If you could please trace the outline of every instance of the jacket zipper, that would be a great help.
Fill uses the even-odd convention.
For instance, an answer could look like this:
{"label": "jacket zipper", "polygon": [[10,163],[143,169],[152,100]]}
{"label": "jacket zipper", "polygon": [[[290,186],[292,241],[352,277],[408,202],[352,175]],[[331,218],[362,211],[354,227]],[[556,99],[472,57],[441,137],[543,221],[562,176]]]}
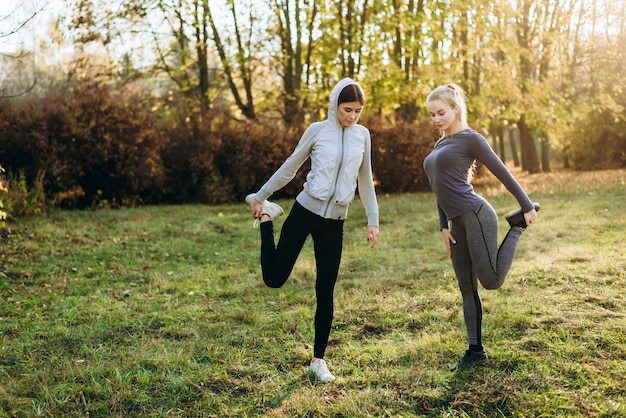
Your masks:
{"label": "jacket zipper", "polygon": [[337,191],[339,178],[343,161],[345,144],[344,139],[344,132],[345,128],[342,128],[341,133],[341,147],[339,163],[337,169],[334,184],[333,191],[327,204],[324,213],[324,217],[326,217],[330,206],[333,202],[335,195]]}

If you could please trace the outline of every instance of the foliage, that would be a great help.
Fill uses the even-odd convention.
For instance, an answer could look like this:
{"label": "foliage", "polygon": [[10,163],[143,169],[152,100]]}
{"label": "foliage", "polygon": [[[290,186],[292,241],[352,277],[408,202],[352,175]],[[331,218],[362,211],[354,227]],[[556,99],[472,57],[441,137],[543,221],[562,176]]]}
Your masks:
{"label": "foliage", "polygon": [[563,130],[567,139],[564,143],[564,153],[575,169],[596,169],[604,167],[626,167],[626,99],[623,82],[626,75],[626,32],[619,37],[600,45],[596,43],[589,43],[586,47],[591,50],[594,57],[588,64],[591,71],[587,73],[580,69],[572,69],[572,76],[578,78],[581,85],[577,90],[566,89],[572,96],[565,110],[569,113],[563,119],[568,118],[571,122],[565,125]]}
{"label": "foliage", "polygon": [[7,184],[6,186],[6,181],[3,174],[5,169],[0,165],[0,226],[3,226],[5,221],[7,217],[7,213],[5,210],[4,204],[3,202],[4,196],[8,191]]}
{"label": "foliage", "polygon": [[[311,243],[307,243],[287,284],[279,290],[264,287],[260,278],[258,233],[244,204],[214,206],[188,205],[133,208],[122,211],[54,211],[47,217],[21,218],[0,241],[0,415],[25,416],[312,417],[316,416],[489,417],[495,416],[538,417],[625,416],[626,335],[623,323],[625,313],[626,256],[620,243],[626,224],[623,212],[624,169],[603,172],[516,174],[534,198],[542,203],[539,220],[523,234],[514,265],[503,288],[493,291],[480,290],[484,308],[484,341],[490,358],[483,366],[459,372],[448,369],[466,350],[461,301],[451,264],[441,241],[433,193],[380,195],[381,237],[374,250],[367,246],[364,210],[356,201],[345,224],[343,260],[336,289],[335,321],[326,358],[338,381],[325,385],[316,383],[302,366],[311,356],[313,339],[315,262]],[[490,186],[482,189],[501,215],[516,204],[509,193]],[[289,211],[293,199],[278,201]],[[285,218],[278,218],[277,231]]]}
{"label": "foliage", "polygon": [[[68,63],[57,59],[55,67],[36,68],[42,76],[36,90],[44,93],[50,87],[41,80],[67,80],[112,85],[122,95],[132,80],[140,80],[149,92],[171,91],[175,97],[193,101],[194,114],[215,112],[264,123],[280,119],[285,126],[299,126],[323,113],[330,88],[343,76],[352,76],[364,85],[368,95],[368,108],[391,124],[426,119],[423,97],[433,86],[454,81],[466,88],[470,98],[470,122],[478,129],[516,125],[521,129],[523,168],[537,170],[536,139],[574,158],[573,167],[601,166],[615,161],[589,161],[588,148],[602,147],[605,135],[609,143],[621,143],[621,126],[602,135],[590,135],[571,141],[573,135],[619,114],[585,117],[585,110],[606,95],[623,108],[620,98],[624,89],[624,11],[607,0],[590,3],[567,0],[557,3],[532,0],[517,3],[476,0],[462,2],[368,1],[358,0],[340,4],[294,0],[250,3],[242,0],[129,1],[119,5],[103,0],[66,0],[68,13],[43,31],[37,31],[38,48],[33,63],[56,61],[53,52],[75,50]],[[84,190],[83,205],[90,205],[90,200],[142,200],[142,192],[134,191],[134,196],[88,196],[94,192]],[[24,70],[22,60],[9,59],[0,65],[11,81]],[[23,87],[3,84],[3,91],[24,91]],[[12,38],[13,31],[0,35]],[[146,93],[146,102],[155,98]]]}
{"label": "foliage", "polygon": [[23,173],[10,173],[6,176],[0,173],[0,227],[5,220],[14,220],[25,216],[34,215],[41,215],[47,211],[48,205],[45,199],[43,188],[43,179],[44,175],[41,171],[37,176],[32,187],[28,187]]}
{"label": "foliage", "polygon": [[[165,189],[169,191],[164,197],[165,201],[172,203],[198,202],[211,204],[240,201],[249,193],[259,188],[279,166],[293,149],[299,138],[294,131],[286,131],[259,124],[253,121],[238,121],[217,113],[206,112],[201,117],[197,115],[184,120],[180,120],[172,127],[167,129],[169,141],[164,147],[162,160],[167,174]],[[302,172],[297,179],[276,195],[295,193],[294,184],[302,185]]]}
{"label": "foliage", "polygon": [[122,92],[114,90],[108,85],[85,83],[51,89],[41,98],[32,97],[16,102],[5,102],[1,110],[4,119],[0,125],[0,159],[9,171],[23,172],[28,186],[32,186],[37,174],[42,171],[46,173],[43,185],[49,200],[60,207],[95,207],[103,204],[115,206],[144,202],[159,196],[158,185],[163,174],[160,164],[161,138],[156,126],[156,119],[148,98],[131,91]]}
{"label": "foliage", "polygon": [[[5,102],[0,110],[4,117],[0,125],[0,159],[9,171],[21,174],[20,184],[23,189],[43,193],[51,206],[66,208],[92,208],[130,206],[148,203],[222,203],[240,201],[249,193],[258,189],[283,162],[295,147],[304,129],[298,127],[284,128],[249,120],[235,120],[231,114],[216,110],[203,111],[189,105],[185,98],[150,98],[130,86],[120,92],[106,85],[86,83],[51,89],[41,99],[25,98],[18,102]],[[433,128],[430,123],[390,125],[373,116],[363,122],[372,129],[374,173],[381,191],[398,192],[425,190],[428,186],[421,164],[434,143]],[[299,192],[309,165],[308,161],[290,184],[277,193],[277,197],[293,196]]]}
{"label": "foliage", "polygon": [[580,114],[576,124],[576,131],[570,130],[571,135],[566,152],[573,163],[573,168],[580,169],[599,169],[603,167],[621,167],[626,166],[626,119],[624,119],[624,108],[616,104],[611,97],[607,96],[597,97],[603,103],[587,103],[586,111]]}
{"label": "foliage", "polygon": [[377,190],[384,193],[408,192],[429,190],[428,179],[422,167],[423,161],[431,150],[439,134],[430,121],[424,121],[419,124],[415,123],[402,122],[390,127],[384,127],[383,123],[372,118],[366,122],[371,127],[372,145],[372,162]]}
{"label": "foliage", "polygon": [[[579,68],[585,77],[595,73],[594,65],[585,64],[606,60],[610,64],[619,64],[620,54],[605,53],[602,48],[582,48],[589,41],[601,44],[621,31],[622,13],[609,13],[613,8],[610,2],[601,0],[590,6],[571,0],[557,4],[530,0],[513,9],[509,3],[496,3],[478,0],[460,3],[441,2],[426,6],[421,2],[355,1],[337,5],[296,0],[249,4],[239,1],[217,1],[187,0],[176,3],[137,1],[132,2],[120,13],[110,12],[109,18],[93,21],[90,10],[77,9],[75,21],[90,23],[97,34],[108,31],[107,42],[130,36],[124,28],[131,23],[142,41],[149,39],[141,48],[157,57],[152,68],[169,76],[172,88],[184,93],[192,91],[202,107],[213,109],[227,105],[239,115],[252,119],[264,120],[268,113],[281,115],[286,125],[292,125],[318,113],[327,92],[338,79],[347,76],[355,77],[366,87],[372,107],[379,116],[393,122],[421,120],[425,115],[422,98],[435,85],[455,81],[464,87],[472,99],[471,120],[480,129],[515,123],[521,125],[523,145],[522,159],[525,167],[536,170],[535,136],[557,148],[566,148],[569,138],[553,115],[546,116],[546,108],[568,106],[569,97],[561,93],[570,86],[575,90],[585,88],[573,82],[569,68]],[[169,22],[170,32],[155,34],[151,27],[154,20]],[[617,80],[616,85],[623,88],[623,81]],[[213,34],[210,46],[208,33]]]}
{"label": "foliage", "polygon": [[[511,4],[475,0],[459,2],[355,1],[339,4],[293,0],[273,2],[211,1],[200,0],[160,1],[135,0],[116,6],[101,0],[68,0],[67,13],[46,30],[32,61],[51,65],[37,64],[37,84],[28,95],[0,102],[0,162],[9,172],[22,174],[27,191],[34,186],[38,173],[46,172],[42,185],[46,199],[52,206],[88,208],[129,206],[143,203],[239,201],[271,174],[294,146],[305,124],[323,118],[332,86],[343,76],[352,76],[364,86],[367,94],[366,116],[372,118],[374,168],[380,189],[387,192],[420,190],[426,187],[421,161],[430,144],[424,97],[433,86],[454,81],[463,86],[469,95],[470,124],[477,129],[496,132],[506,126],[519,128],[523,167],[529,171],[538,169],[535,140],[548,143],[574,168],[623,166],[626,156],[624,101],[626,57],[623,23],[625,11],[604,0],[590,4],[568,0],[558,3],[529,0],[512,9]],[[32,77],[19,54],[6,53],[3,43],[0,65],[6,74],[0,94],[30,89]],[[0,36],[8,42],[27,28],[20,24]],[[54,60],[53,52],[74,50],[69,63]],[[293,195],[303,181],[301,174],[280,196]],[[6,16],[10,23],[20,16]]]}

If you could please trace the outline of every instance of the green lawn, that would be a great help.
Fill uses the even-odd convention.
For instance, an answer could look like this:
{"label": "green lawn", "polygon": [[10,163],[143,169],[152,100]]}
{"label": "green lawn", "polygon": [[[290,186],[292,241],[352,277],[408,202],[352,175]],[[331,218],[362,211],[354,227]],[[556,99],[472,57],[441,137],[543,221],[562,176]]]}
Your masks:
{"label": "green lawn", "polygon": [[[308,242],[288,283],[278,291],[262,285],[258,260],[259,237],[245,204],[226,206],[168,206],[97,212],[60,211],[43,218],[25,219],[0,231],[0,417],[60,416],[301,417],[331,416],[352,417],[483,417],[504,416],[527,417],[626,416],[626,253],[623,242],[626,229],[626,170],[614,170],[585,177],[574,173],[564,176],[536,175],[525,179],[533,199],[542,203],[538,222],[525,232],[506,284],[498,291],[481,291],[484,307],[484,342],[490,358],[484,365],[458,373],[449,368],[467,348],[460,301],[455,278],[440,235],[432,193],[379,196],[382,228],[378,247],[368,247],[363,209],[358,201],[351,207],[345,230],[344,256],[336,292],[336,315],[326,359],[337,380],[330,384],[315,383],[303,365],[312,356],[315,272],[311,246]],[[501,215],[517,205],[511,195],[486,182],[481,188]],[[288,210],[292,200],[279,201]]]}

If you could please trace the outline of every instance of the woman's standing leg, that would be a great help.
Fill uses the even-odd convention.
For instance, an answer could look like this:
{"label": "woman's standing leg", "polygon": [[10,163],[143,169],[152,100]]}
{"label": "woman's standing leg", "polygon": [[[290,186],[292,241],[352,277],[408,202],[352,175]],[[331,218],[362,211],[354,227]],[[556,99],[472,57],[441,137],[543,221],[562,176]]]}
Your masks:
{"label": "woman's standing leg", "polygon": [[260,223],[261,243],[261,263],[263,279],[267,286],[273,288],[279,288],[285,283],[292,271],[296,261],[310,232],[311,223],[307,217],[307,211],[296,201],[283,225],[281,231],[278,246],[275,246],[273,223],[272,221],[264,222]]}
{"label": "woman's standing leg", "polygon": [[451,246],[452,256],[452,263],[454,268],[462,298],[464,318],[470,347],[474,347],[482,349],[482,304],[478,292],[478,282],[474,267],[468,246],[467,232],[463,218],[459,218],[452,221],[452,225],[451,232],[457,242]]}
{"label": "woman's standing leg", "polygon": [[342,251],[343,241],[343,221],[318,218],[316,227],[312,233],[316,263],[317,273],[315,290],[316,298],[314,357],[311,360],[309,368],[321,382],[329,382],[335,379],[334,375],[330,372],[324,359],[325,351],[328,343],[334,312],[334,290],[338,274]]}
{"label": "woman's standing leg", "polygon": [[460,369],[485,360],[487,356],[482,345],[482,305],[478,292],[478,281],[487,289],[496,289],[502,286],[510,268],[515,254],[518,242],[523,230],[517,226],[512,228],[498,248],[498,224],[497,215],[489,204],[485,204],[478,209],[462,216],[452,221],[452,234],[458,242],[452,246],[452,260],[462,294],[464,315],[468,334],[469,348],[463,358],[457,365]]}
{"label": "woman's standing leg", "polygon": [[316,304],[314,358],[324,358],[326,348],[331,329],[334,312],[334,290],[341,261],[343,241],[343,220],[336,220],[320,219],[320,225],[312,233],[317,271],[316,284]]}

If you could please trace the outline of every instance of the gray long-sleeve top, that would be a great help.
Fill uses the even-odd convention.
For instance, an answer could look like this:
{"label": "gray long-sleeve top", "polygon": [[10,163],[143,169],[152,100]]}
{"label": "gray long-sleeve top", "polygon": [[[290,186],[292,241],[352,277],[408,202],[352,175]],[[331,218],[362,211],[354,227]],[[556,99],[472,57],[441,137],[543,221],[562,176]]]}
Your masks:
{"label": "gray long-sleeve top", "polygon": [[517,181],[495,153],[482,135],[471,129],[466,129],[452,135],[444,137],[437,141],[432,151],[425,159],[423,165],[428,177],[431,188],[435,194],[439,211],[440,229],[448,227],[448,221],[480,207],[485,201],[483,197],[476,193],[469,180],[468,173],[475,160],[479,161],[487,167],[502,183],[517,200],[524,212],[534,209],[533,203]]}

